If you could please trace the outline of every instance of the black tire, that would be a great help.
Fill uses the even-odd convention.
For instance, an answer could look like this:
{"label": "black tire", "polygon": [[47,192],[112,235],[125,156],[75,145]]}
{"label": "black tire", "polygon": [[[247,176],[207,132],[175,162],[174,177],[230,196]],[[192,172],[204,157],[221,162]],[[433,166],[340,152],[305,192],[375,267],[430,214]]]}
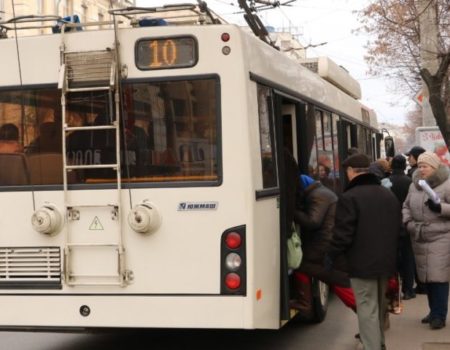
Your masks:
{"label": "black tire", "polygon": [[312,284],[313,306],[313,315],[312,322],[319,323],[325,319],[328,307],[329,289],[328,285],[318,280],[313,279]]}

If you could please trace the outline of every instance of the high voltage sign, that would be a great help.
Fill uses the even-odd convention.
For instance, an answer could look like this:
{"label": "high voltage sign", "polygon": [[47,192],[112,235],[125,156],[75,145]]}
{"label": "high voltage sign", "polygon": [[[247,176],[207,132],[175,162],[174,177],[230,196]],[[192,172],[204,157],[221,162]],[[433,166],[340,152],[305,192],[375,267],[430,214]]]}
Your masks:
{"label": "high voltage sign", "polygon": [[89,225],[89,230],[104,230],[104,229],[100,221],[97,216],[95,216],[90,226]]}

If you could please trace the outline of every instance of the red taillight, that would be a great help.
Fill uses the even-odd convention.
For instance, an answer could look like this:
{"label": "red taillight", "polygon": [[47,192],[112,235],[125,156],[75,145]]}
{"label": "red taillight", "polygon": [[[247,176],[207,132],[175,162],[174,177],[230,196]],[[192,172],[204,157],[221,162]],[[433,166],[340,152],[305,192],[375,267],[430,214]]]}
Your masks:
{"label": "red taillight", "polygon": [[237,249],[241,244],[242,240],[241,235],[235,232],[231,232],[229,233],[228,233],[225,239],[225,242],[228,248],[231,249]]}
{"label": "red taillight", "polygon": [[246,295],[247,290],[246,286],[247,282],[246,269],[246,229],[245,225],[240,225],[242,226],[231,227],[222,232],[220,239],[220,287],[221,295]]}
{"label": "red taillight", "polygon": [[225,282],[226,286],[230,289],[237,289],[240,287],[241,283],[241,279],[239,275],[235,273],[228,273],[225,278]]}
{"label": "red taillight", "polygon": [[222,33],[221,38],[223,42],[228,42],[230,40],[230,36],[229,33]]}

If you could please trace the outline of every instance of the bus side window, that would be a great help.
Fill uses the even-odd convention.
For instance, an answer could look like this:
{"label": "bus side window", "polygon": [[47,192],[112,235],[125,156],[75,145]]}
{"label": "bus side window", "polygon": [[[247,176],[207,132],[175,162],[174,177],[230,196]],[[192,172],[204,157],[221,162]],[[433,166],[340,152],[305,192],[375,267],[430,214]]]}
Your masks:
{"label": "bus side window", "polygon": [[305,154],[305,158],[307,161],[307,166],[303,166],[301,170],[303,173],[309,175],[310,177],[314,177],[316,173],[317,169],[317,161],[318,157],[317,150],[316,125],[316,122],[314,112],[314,106],[309,104],[307,107],[307,112],[305,117],[304,126],[305,130],[303,135],[304,139],[305,148],[304,150]]}
{"label": "bus side window", "polygon": [[260,144],[262,168],[262,178],[263,182],[262,184],[264,189],[277,187],[278,185],[276,167],[276,161],[274,149],[274,126],[272,109],[273,111],[271,92],[269,88],[259,85],[258,86],[258,104],[259,120],[260,140]]}

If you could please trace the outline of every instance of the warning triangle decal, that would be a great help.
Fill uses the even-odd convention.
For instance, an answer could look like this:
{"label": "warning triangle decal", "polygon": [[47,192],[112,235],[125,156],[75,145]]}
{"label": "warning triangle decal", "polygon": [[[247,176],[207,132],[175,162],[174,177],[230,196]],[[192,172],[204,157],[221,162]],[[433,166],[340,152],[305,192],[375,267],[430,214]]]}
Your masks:
{"label": "warning triangle decal", "polygon": [[89,225],[89,230],[104,230],[104,229],[100,221],[97,216],[95,216],[90,226]]}

